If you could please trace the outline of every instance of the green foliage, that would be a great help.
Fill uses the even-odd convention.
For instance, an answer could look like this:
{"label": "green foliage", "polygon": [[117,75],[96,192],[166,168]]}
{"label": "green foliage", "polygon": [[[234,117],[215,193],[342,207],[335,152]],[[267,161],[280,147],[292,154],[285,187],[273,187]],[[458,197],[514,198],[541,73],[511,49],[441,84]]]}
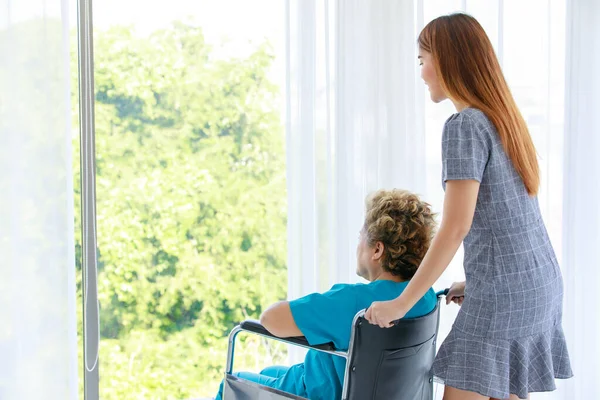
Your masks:
{"label": "green foliage", "polygon": [[[120,27],[95,32],[95,63],[98,257],[99,263],[98,289],[101,306],[101,396],[104,400],[135,398],[186,398],[214,395],[225,363],[227,333],[240,319],[257,318],[264,307],[286,296],[286,212],[285,153],[278,105],[279,91],[266,77],[274,56],[265,44],[246,59],[214,60],[199,28],[175,22],[171,29],[158,31],[147,37],[137,37],[130,28]],[[74,145],[76,195],[79,196],[79,144]],[[280,347],[271,349],[267,362],[281,361],[285,351]],[[262,368],[238,353],[236,367]],[[247,340],[253,353],[266,354],[256,339]],[[72,61],[73,86],[77,87],[76,59]],[[77,236],[78,256],[82,245]]]}

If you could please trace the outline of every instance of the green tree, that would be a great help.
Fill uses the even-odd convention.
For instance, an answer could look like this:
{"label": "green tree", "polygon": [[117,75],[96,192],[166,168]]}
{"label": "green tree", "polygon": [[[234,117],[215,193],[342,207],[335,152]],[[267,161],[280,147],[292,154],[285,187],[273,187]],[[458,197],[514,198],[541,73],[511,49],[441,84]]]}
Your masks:
{"label": "green tree", "polygon": [[[158,31],[147,37],[136,36],[130,27],[117,27],[95,33],[95,55],[97,198],[99,269],[98,283],[101,308],[101,389],[103,399],[152,398],[183,398],[214,394],[224,366],[227,333],[240,319],[257,318],[264,307],[286,296],[286,209],[285,156],[278,102],[279,88],[266,78],[274,57],[268,45],[262,45],[246,59],[215,60],[200,28],[175,22],[171,29]],[[258,339],[248,339],[244,345],[268,358],[280,359],[285,354],[280,346],[260,352]],[[240,355],[238,366],[260,368],[260,360]],[[72,68],[74,86],[77,81],[77,68]],[[78,165],[74,182],[79,187]],[[79,160],[77,143],[73,159]]]}

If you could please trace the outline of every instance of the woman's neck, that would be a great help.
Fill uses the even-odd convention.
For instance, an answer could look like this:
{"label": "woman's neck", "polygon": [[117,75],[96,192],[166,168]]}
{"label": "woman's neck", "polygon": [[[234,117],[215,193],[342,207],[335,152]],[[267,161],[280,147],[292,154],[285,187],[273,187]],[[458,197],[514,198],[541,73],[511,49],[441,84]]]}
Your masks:
{"label": "woman's neck", "polygon": [[465,103],[451,99],[450,99],[454,105],[458,113],[469,107],[469,105]]}

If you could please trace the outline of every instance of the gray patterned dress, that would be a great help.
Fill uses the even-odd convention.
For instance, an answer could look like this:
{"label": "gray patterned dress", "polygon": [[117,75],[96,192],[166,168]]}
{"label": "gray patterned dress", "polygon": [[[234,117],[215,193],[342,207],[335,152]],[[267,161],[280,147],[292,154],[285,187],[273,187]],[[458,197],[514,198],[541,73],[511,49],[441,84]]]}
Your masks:
{"label": "gray patterned dress", "polygon": [[540,212],[537,198],[529,196],[521,179],[504,151],[495,127],[482,111],[468,108],[448,118],[445,124],[442,143],[443,173],[443,186],[449,180],[477,180],[481,183],[471,230],[464,241],[466,286],[464,302],[450,333],[441,346],[433,366],[433,374],[448,386],[479,393],[485,396],[506,399],[511,393],[525,399],[528,393],[555,390],[555,378],[570,378],[572,373],[561,324],[563,287],[561,273]]}

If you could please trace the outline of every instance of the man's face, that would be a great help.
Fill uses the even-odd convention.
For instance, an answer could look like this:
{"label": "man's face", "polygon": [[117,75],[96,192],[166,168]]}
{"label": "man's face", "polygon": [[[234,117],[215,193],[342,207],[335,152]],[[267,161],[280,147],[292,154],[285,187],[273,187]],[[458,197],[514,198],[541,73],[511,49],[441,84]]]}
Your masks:
{"label": "man's face", "polygon": [[367,240],[367,236],[363,228],[359,233],[359,238],[357,248],[357,269],[356,271],[357,275],[367,280],[371,281],[371,272],[373,268],[373,256],[374,250],[368,244]]}

